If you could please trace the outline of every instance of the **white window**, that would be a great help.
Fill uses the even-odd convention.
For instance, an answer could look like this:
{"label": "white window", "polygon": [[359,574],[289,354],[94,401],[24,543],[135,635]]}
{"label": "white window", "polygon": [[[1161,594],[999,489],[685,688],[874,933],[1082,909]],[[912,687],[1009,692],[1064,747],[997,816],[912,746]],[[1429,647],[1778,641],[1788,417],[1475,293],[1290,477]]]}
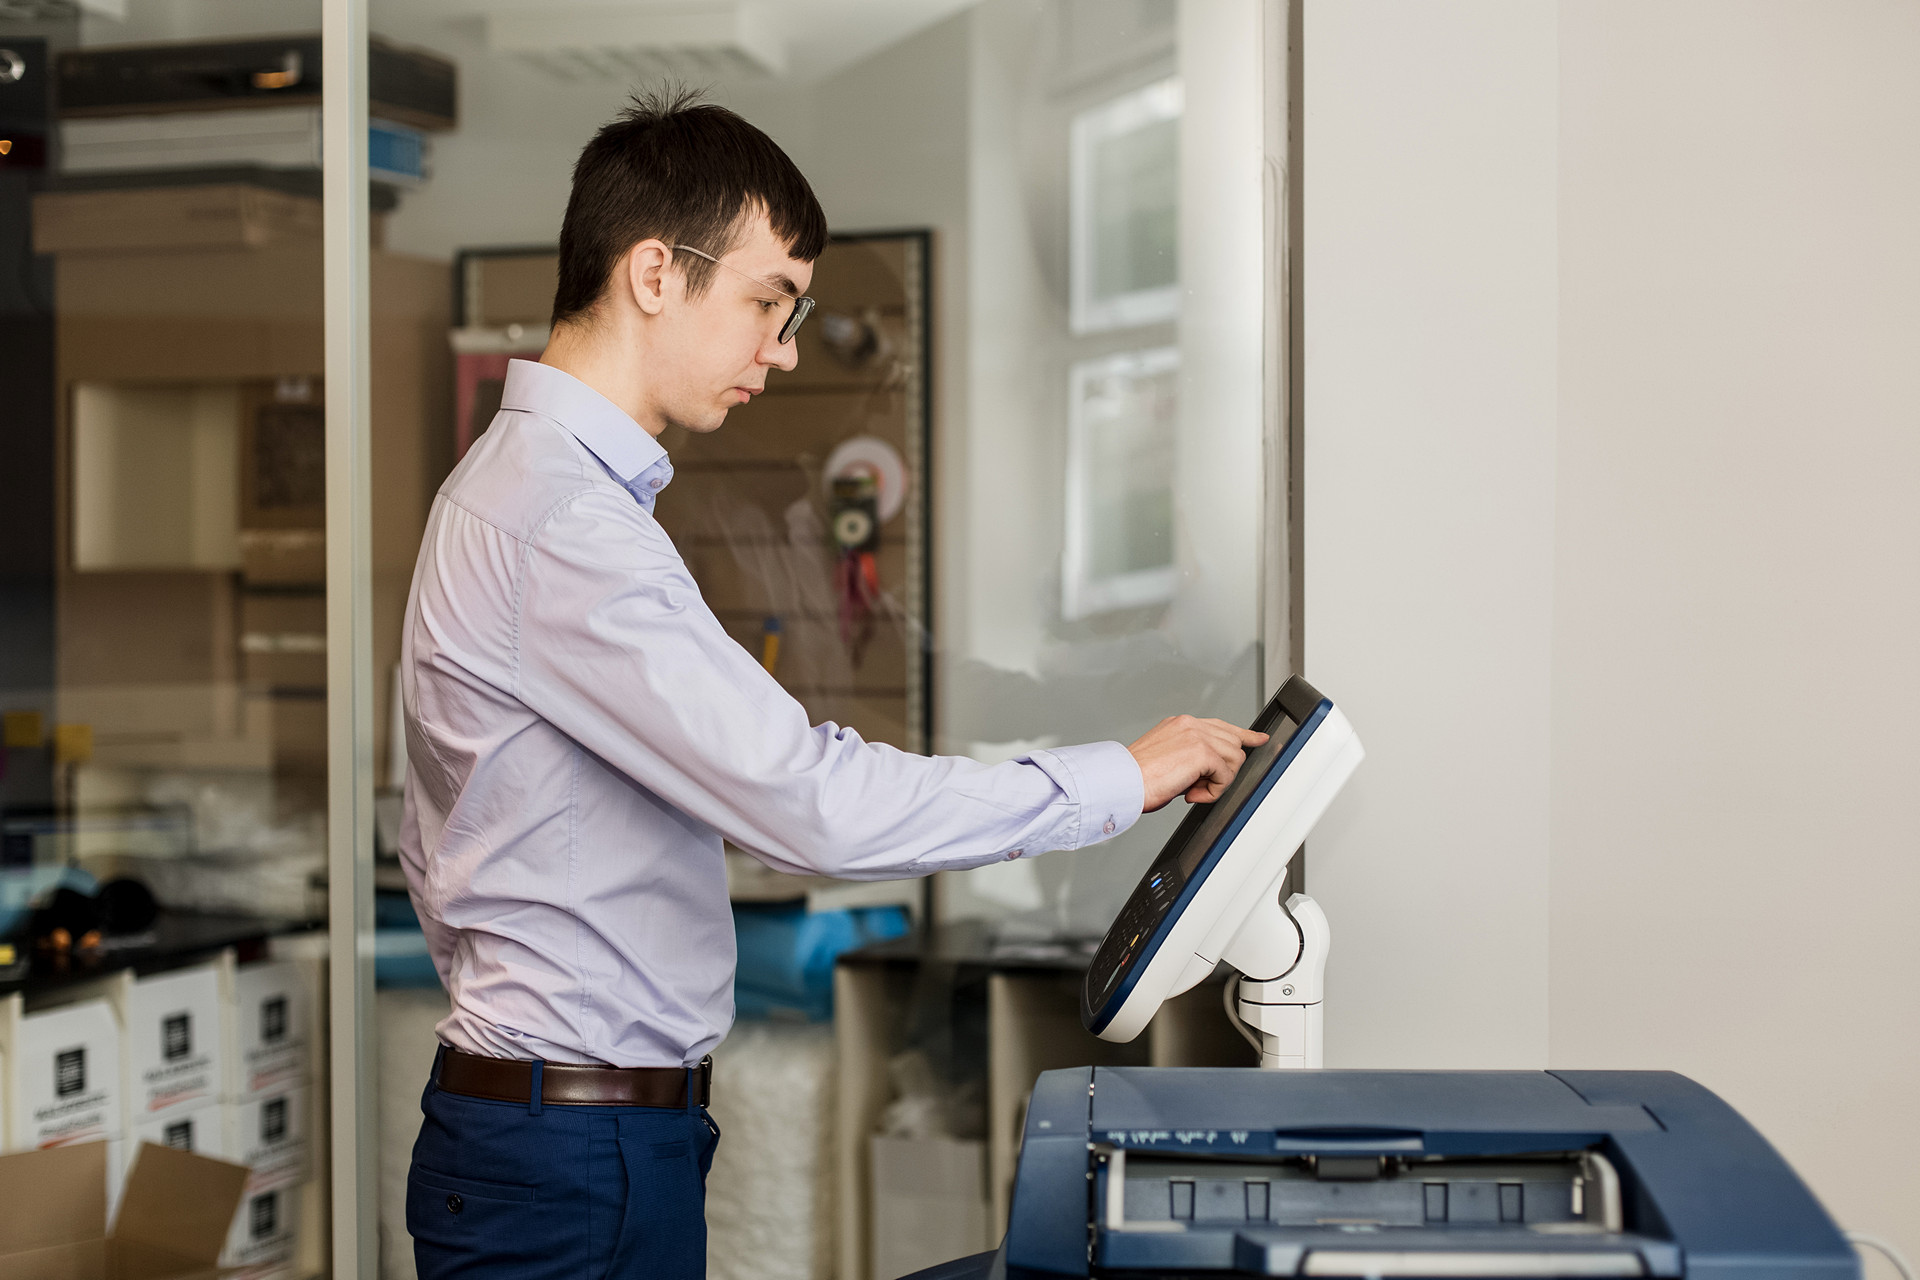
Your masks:
{"label": "white window", "polygon": [[1161,347],[1076,362],[1070,372],[1065,543],[1063,561],[1063,613],[1070,619],[1110,610],[1165,602],[1173,598],[1176,581],[1174,529],[1174,480],[1179,352],[1175,347]]}
{"label": "white window", "polygon": [[1178,313],[1178,134],[1183,98],[1180,80],[1170,77],[1078,114],[1071,125],[1071,223],[1070,234],[1071,324],[1074,333],[1088,333],[1169,321]]}

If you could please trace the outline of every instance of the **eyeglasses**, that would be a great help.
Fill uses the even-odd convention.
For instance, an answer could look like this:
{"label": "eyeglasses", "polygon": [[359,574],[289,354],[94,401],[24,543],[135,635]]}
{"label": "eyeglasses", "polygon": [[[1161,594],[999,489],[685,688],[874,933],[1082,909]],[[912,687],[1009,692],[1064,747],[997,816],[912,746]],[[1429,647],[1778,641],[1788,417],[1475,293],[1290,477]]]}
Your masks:
{"label": "eyeglasses", "polygon": [[778,335],[778,341],[783,344],[791,342],[801,325],[817,304],[813,298],[805,296],[795,296],[770,284],[766,281],[729,266],[713,255],[687,245],[673,245],[673,251],[686,251],[792,300],[796,306],[783,324]]}

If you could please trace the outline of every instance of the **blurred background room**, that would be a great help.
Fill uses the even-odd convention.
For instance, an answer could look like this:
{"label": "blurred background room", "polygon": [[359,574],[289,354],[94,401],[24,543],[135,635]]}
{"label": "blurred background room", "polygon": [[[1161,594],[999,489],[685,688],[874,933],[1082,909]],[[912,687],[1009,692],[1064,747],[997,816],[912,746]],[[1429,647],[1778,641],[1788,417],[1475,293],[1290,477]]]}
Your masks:
{"label": "blurred background room", "polygon": [[[665,435],[676,476],[657,511],[719,619],[811,713],[906,750],[1002,761],[1048,745],[1135,737],[1177,711],[1246,721],[1299,670],[1347,707],[1373,758],[1295,869],[1335,915],[1326,1054],[1330,1066],[1671,1066],[1721,1090],[1790,1157],[1837,1217],[1920,1240],[1914,929],[1916,534],[1920,10],[1880,3],[1310,0],[365,0],[365,64],[364,221],[327,221],[355,169],[332,156],[331,0],[0,0],[0,1073],[0,1151],[99,1140],[113,1198],[143,1140],[250,1166],[220,1262],[258,1276],[414,1276],[403,1200],[420,1094],[447,1006],[395,859],[406,760],[397,699],[401,617],[432,494],[499,408],[507,361],[543,349],[573,158],[636,89],[694,86],[771,134],[809,178],[832,224],[797,365],[710,436]],[[1094,946],[1186,806],[1176,803],[1107,844],[917,881],[850,884],[782,875],[729,847],[741,1020],[714,1057],[721,1148],[708,1188],[711,1276],[888,1280],[1001,1239],[1027,1096],[1039,1071],[1085,1063],[1251,1064],[1207,983],[1122,1046],[1081,1029],[1078,987]],[[87,1108],[35,1110],[27,1067],[84,1041],[96,1066]],[[1765,741],[1807,715],[1827,723],[1812,791],[1786,786]],[[328,304],[356,254],[365,262],[364,322],[349,334]],[[142,1057],[176,1006],[199,1019],[189,1051]],[[1670,741],[1636,736],[1649,703],[1680,717]]]}

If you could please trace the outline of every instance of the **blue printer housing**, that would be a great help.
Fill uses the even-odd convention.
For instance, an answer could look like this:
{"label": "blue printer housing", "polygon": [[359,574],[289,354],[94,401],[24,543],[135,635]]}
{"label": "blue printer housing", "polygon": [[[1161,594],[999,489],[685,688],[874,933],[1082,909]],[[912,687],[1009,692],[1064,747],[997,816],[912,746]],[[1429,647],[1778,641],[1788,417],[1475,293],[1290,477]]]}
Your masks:
{"label": "blue printer housing", "polygon": [[1007,1277],[1183,1276],[1201,1273],[1338,1276],[1645,1276],[1668,1280],[1859,1280],[1858,1258],[1809,1190],[1760,1134],[1717,1096],[1682,1075],[1664,1072],[1259,1071],[1225,1068],[1087,1068],[1045,1072],[1030,1101],[1003,1255]]}

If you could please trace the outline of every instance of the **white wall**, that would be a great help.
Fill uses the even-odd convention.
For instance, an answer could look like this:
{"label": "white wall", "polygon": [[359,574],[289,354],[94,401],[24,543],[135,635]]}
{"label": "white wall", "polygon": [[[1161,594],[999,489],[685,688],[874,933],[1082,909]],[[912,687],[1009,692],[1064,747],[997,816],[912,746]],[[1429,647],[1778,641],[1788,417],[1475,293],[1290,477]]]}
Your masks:
{"label": "white wall", "polygon": [[1531,0],[1463,0],[1443,5],[1381,0],[1308,5],[1304,31],[1305,675],[1349,712],[1370,757],[1309,845],[1308,885],[1334,921],[1327,1035],[1329,1065],[1541,1066],[1547,1051],[1547,769],[1555,382],[1555,9]]}
{"label": "white wall", "polygon": [[1553,692],[1552,925],[1549,1058],[1554,1064],[1677,1068],[1723,1093],[1785,1151],[1845,1226],[1883,1231],[1920,1251],[1920,926],[1920,666],[1920,500],[1920,6],[1849,0],[1578,0],[1561,5],[1560,438]]}
{"label": "white wall", "polygon": [[1920,898],[1916,635],[1920,628],[1920,294],[1919,9],[1882,2],[1566,0],[1561,3],[1313,3],[1306,30],[1307,671],[1351,711],[1373,756],[1312,846],[1311,883],[1336,922],[1328,1055],[1342,1064],[1673,1067],[1722,1092],[1786,1153],[1844,1226],[1882,1231],[1920,1253],[1920,1174],[1906,1154],[1920,1137],[1920,935],[1909,919]]}

